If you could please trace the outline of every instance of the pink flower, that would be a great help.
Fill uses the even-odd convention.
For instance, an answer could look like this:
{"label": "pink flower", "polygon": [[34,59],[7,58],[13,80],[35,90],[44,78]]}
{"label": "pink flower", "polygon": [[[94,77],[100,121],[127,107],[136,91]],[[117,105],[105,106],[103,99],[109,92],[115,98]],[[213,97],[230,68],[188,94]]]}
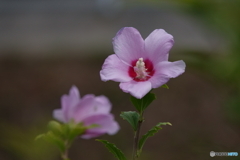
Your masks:
{"label": "pink flower", "polygon": [[133,96],[139,99],[143,97],[153,88],[157,88],[167,83],[170,78],[174,78],[182,74],[185,70],[185,64],[183,60],[172,62],[168,62],[169,51],[172,47],[174,42],[173,36],[167,33],[162,29],[155,29],[144,41],[137,29],[130,27],[125,27],[120,30],[113,39],[113,46],[115,54],[110,55],[105,61],[100,72],[101,79],[104,81],[112,80],[120,83],[120,87],[124,92],[129,93]]}
{"label": "pink flower", "polygon": [[86,126],[88,126],[94,124],[98,125],[98,127],[89,129],[86,130],[85,134],[81,136],[82,138],[87,139],[99,136],[104,134],[107,133],[111,135],[115,134],[119,129],[119,127],[118,123],[114,120],[114,116],[110,113],[111,108],[111,104],[106,96],[99,96],[95,97],[94,95],[90,94],[86,95],[80,99],[79,91],[78,90],[76,86],[73,86],[70,90],[68,95],[63,95],[61,98],[61,109],[57,109],[53,111],[53,117],[58,120],[64,123],[69,123],[67,122],[74,121],[75,123],[79,123],[81,122]]}

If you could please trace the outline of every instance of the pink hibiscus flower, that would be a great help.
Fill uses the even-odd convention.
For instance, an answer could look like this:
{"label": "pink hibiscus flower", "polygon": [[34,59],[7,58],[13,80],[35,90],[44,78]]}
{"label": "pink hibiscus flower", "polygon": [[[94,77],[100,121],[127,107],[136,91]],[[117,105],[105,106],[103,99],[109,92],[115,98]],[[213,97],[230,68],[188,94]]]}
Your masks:
{"label": "pink hibiscus flower", "polygon": [[153,88],[157,88],[167,83],[170,78],[174,78],[184,73],[186,64],[182,60],[173,62],[168,62],[169,51],[172,47],[174,43],[173,36],[167,33],[162,29],[156,29],[144,40],[138,30],[132,27],[125,27],[120,30],[113,39],[113,46],[115,54],[110,55],[105,61],[100,72],[101,79],[104,81],[112,80],[120,83],[120,87],[124,92],[129,93],[133,96],[139,99],[143,97]]}
{"label": "pink hibiscus flower", "polygon": [[89,126],[94,124],[99,125],[95,128],[87,129],[86,132],[80,137],[87,139],[99,136],[104,134],[107,133],[111,135],[115,134],[119,130],[119,126],[117,122],[114,120],[114,116],[110,113],[111,108],[111,104],[106,96],[99,96],[95,97],[95,96],[91,94],[85,95],[81,100],[80,97],[79,92],[76,86],[73,86],[70,90],[68,95],[63,95],[61,98],[61,109],[57,109],[53,111],[53,117],[58,120],[64,123],[69,123],[67,122],[74,121],[75,123],[79,123],[82,122],[85,126]]}

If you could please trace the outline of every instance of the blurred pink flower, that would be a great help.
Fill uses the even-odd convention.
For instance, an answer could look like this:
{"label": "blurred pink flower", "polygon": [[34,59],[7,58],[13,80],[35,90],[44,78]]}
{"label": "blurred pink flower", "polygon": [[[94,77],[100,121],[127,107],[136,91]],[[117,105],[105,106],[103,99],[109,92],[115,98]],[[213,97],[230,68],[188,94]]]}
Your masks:
{"label": "blurred pink flower", "polygon": [[120,87],[124,92],[129,93],[133,96],[139,99],[143,97],[153,88],[157,88],[167,83],[170,78],[174,78],[182,74],[185,70],[185,64],[183,60],[172,62],[168,62],[169,51],[172,47],[174,42],[173,36],[167,33],[162,29],[155,29],[144,41],[137,29],[131,27],[125,27],[120,30],[113,39],[113,46],[115,54],[110,55],[105,61],[100,72],[101,79],[104,81],[112,80],[120,83]]}
{"label": "blurred pink flower", "polygon": [[68,95],[63,95],[61,98],[61,109],[57,109],[53,111],[53,117],[58,120],[64,123],[67,123],[73,120],[76,124],[81,122],[86,126],[88,126],[94,124],[99,125],[99,126],[95,128],[87,129],[85,133],[81,137],[85,139],[87,139],[99,136],[104,134],[107,133],[111,135],[115,134],[119,130],[119,126],[117,122],[114,120],[114,116],[110,113],[111,108],[111,104],[106,96],[99,96],[95,97],[95,96],[91,94],[85,95],[81,100],[78,89],[75,85],[70,90]]}

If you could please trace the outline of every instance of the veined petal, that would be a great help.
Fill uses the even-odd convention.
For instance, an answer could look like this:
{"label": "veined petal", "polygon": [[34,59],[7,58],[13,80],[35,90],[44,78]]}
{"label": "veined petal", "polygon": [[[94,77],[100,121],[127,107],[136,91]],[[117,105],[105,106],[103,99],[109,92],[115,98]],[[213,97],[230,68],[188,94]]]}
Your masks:
{"label": "veined petal", "polygon": [[121,61],[115,54],[108,56],[104,63],[100,72],[101,80],[104,81],[112,80],[118,82],[126,82],[131,80],[131,78],[128,73],[128,70],[129,66]]}
{"label": "veined petal", "polygon": [[114,51],[118,57],[129,65],[131,65],[132,61],[136,60],[140,58],[145,58],[145,56],[143,52],[144,50],[144,41],[141,35],[138,31],[138,30],[132,27],[125,27],[120,30],[113,39],[113,45]]}
{"label": "veined petal", "polygon": [[174,43],[173,36],[169,34],[162,29],[155,29],[145,40],[145,50],[149,57],[151,61],[155,64],[162,61],[167,61],[168,59],[169,50],[171,49]]}
{"label": "veined petal", "polygon": [[72,116],[73,113],[75,109],[75,106],[79,103],[80,99],[80,95],[77,87],[76,86],[72,86],[69,92],[69,95],[63,95],[61,98],[61,102],[62,108],[64,115],[65,118],[68,122]]}
{"label": "veined petal", "polygon": [[151,83],[153,88],[157,88],[168,82],[170,78],[174,78],[184,73],[186,65],[185,64],[181,59],[180,61],[170,62],[167,61],[161,62],[160,63],[156,65],[155,73],[149,80]]}
{"label": "veined petal", "polygon": [[86,125],[86,126],[94,124],[98,125],[100,125],[95,128],[89,129],[88,129],[85,134],[81,136],[82,138],[87,139],[99,136],[104,134],[107,133],[111,135],[117,133],[120,128],[117,122],[113,120],[115,119],[114,118],[112,114],[101,114],[99,115],[95,115],[87,118],[83,120],[84,125]]}
{"label": "veined petal", "polygon": [[129,93],[133,96],[139,99],[140,99],[146,95],[151,89],[152,87],[150,82],[148,81],[138,82],[133,80],[129,82],[124,82],[120,83],[120,87],[124,92]]}

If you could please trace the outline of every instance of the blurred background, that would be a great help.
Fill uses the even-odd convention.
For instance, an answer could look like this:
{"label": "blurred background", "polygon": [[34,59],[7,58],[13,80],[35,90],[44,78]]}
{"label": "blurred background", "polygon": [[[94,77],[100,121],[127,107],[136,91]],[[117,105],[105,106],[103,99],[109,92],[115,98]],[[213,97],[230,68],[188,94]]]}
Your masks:
{"label": "blurred background", "polygon": [[[186,72],[176,79],[171,79],[168,83],[169,89],[160,88],[153,91],[157,98],[147,110],[145,116],[146,121],[143,125],[142,133],[146,132],[159,122],[171,122],[173,126],[164,126],[162,130],[152,138],[149,139],[143,149],[143,154],[140,160],[204,160],[213,159],[209,156],[210,151],[221,152],[240,152],[240,31],[240,0],[234,0],[99,0],[0,0],[0,128],[0,160],[60,160],[59,151],[52,145],[44,141],[33,141],[37,134],[47,132],[47,123],[52,119],[52,111],[60,106],[60,96],[69,92],[71,85],[77,85],[82,95],[92,93],[96,95],[105,95],[109,98],[113,105],[112,111],[121,127],[117,135],[112,136],[104,135],[100,139],[106,139],[115,144],[129,157],[131,157],[133,132],[129,124],[118,116],[121,111],[135,110],[129,100],[129,95],[122,92],[116,82],[104,82],[100,80],[99,72],[104,61],[107,56],[114,53],[112,47],[112,39],[120,28],[128,26],[137,28],[145,39],[154,29],[162,28],[174,36],[175,43],[170,53],[170,61],[183,60],[187,63]],[[71,160],[113,160],[114,158],[101,144],[93,139],[89,140],[77,139],[69,151]],[[240,156],[236,157],[215,157],[215,159],[239,160]]]}

